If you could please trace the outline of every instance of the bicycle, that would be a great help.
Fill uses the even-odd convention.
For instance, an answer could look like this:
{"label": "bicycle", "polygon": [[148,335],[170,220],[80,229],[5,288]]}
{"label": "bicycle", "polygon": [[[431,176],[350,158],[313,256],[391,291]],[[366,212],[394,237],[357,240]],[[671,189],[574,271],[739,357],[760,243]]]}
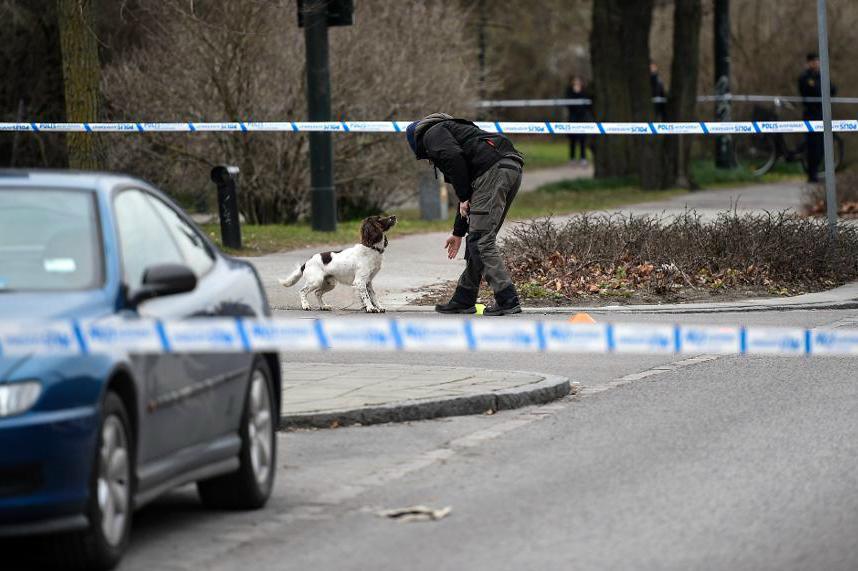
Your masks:
{"label": "bicycle", "polygon": [[[781,158],[786,162],[800,162],[805,173],[808,171],[805,135],[800,133],[793,134],[777,133],[759,133],[747,135],[741,135],[734,138],[736,158],[740,166],[745,166],[756,176],[761,176],[769,172]],[[754,106],[752,113],[752,121],[779,121],[781,107],[792,111],[796,107],[788,101],[775,98],[774,103],[774,111],[760,106]],[[834,137],[834,155],[835,171],[840,169],[845,151],[845,141],[835,132]],[[824,172],[824,161],[820,161],[819,172]],[[794,141],[794,145],[789,144],[790,140]]]}

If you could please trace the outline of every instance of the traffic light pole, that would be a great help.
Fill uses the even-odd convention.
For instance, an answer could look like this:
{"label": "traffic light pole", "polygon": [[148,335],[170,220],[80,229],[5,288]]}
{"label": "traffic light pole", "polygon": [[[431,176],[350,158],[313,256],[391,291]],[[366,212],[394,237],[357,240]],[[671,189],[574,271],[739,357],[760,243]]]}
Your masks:
{"label": "traffic light pole", "polygon": [[[308,0],[303,14],[305,31],[308,111],[310,121],[331,121],[331,101],[329,67],[327,0]],[[327,132],[309,132],[311,177],[311,223],[314,230],[334,232],[337,224],[336,207],[336,198],[333,180],[333,151],[331,134]]]}

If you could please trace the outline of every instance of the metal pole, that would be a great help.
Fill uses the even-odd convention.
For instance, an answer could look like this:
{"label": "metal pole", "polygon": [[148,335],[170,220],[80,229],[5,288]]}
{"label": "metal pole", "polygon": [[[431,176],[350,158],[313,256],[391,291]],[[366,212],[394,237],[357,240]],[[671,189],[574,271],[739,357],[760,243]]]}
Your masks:
{"label": "metal pole", "polygon": [[242,245],[239,209],[238,204],[238,184],[239,168],[235,166],[219,165],[211,170],[211,179],[217,186],[217,194],[222,243],[225,248],[241,249]]}
{"label": "metal pole", "polygon": [[823,115],[824,133],[824,156],[827,214],[830,234],[833,239],[836,235],[838,206],[837,202],[834,160],[830,79],[827,14],[826,0],[818,0],[817,6],[818,18],[819,51],[820,59]]}
{"label": "metal pole", "polygon": [[[308,112],[310,121],[331,121],[331,105],[329,65],[327,9],[328,0],[307,0],[304,15],[307,81]],[[311,171],[311,221],[313,230],[334,232],[336,228],[336,198],[333,180],[332,161],[333,153],[331,133],[326,132],[311,132],[309,136]]]}
{"label": "metal pole", "polygon": [[[717,121],[731,121],[730,78],[730,29],[729,0],[715,0],[714,35],[715,75],[715,92],[717,99],[715,105],[715,115]],[[716,136],[715,162],[717,168],[726,169],[734,169],[736,165],[731,134]]]}

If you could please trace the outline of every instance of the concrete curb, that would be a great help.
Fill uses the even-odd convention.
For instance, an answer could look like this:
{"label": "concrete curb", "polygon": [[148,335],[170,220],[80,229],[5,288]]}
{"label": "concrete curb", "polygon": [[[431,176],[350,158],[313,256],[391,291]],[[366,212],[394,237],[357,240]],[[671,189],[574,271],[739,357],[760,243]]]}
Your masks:
{"label": "concrete curb", "polygon": [[[579,312],[631,314],[678,314],[701,313],[728,313],[772,311],[858,309],[858,282],[853,282],[830,290],[791,297],[763,298],[724,302],[662,304],[628,305],[587,306],[538,307],[525,307],[522,312],[531,315],[573,314]],[[390,307],[389,311],[408,313],[435,313],[432,306],[403,305]]]}
{"label": "concrete curb", "polygon": [[495,411],[506,410],[545,403],[564,397],[572,392],[572,384],[567,378],[551,375],[539,375],[543,377],[541,381],[518,387],[459,397],[448,397],[432,399],[409,400],[382,405],[305,414],[282,414],[280,420],[280,429],[303,428],[327,428],[357,424],[361,425],[422,420],[444,417],[482,414],[489,410]]}

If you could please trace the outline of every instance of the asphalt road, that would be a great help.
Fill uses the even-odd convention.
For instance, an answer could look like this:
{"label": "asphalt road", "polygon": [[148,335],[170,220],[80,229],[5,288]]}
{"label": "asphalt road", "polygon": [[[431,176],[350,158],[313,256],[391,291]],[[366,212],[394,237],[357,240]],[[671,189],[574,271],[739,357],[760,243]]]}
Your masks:
{"label": "asphalt road", "polygon": [[[361,362],[418,362],[531,370],[566,375],[585,386],[580,395],[547,405],[482,416],[451,418],[407,424],[284,433],[280,437],[280,470],[275,494],[267,509],[251,513],[210,512],[201,508],[191,487],[176,491],[138,513],[123,570],[446,569],[826,569],[858,569],[858,359],[729,357],[688,358],[429,354],[360,356]],[[858,324],[858,310],[634,317],[637,320],[793,325]],[[453,508],[449,517],[433,522],[403,523],[377,516],[378,510],[416,505]],[[291,363],[319,360],[319,355],[289,355]],[[636,374],[670,363],[675,365],[643,375]],[[356,359],[348,355],[325,355],[326,359]]]}

